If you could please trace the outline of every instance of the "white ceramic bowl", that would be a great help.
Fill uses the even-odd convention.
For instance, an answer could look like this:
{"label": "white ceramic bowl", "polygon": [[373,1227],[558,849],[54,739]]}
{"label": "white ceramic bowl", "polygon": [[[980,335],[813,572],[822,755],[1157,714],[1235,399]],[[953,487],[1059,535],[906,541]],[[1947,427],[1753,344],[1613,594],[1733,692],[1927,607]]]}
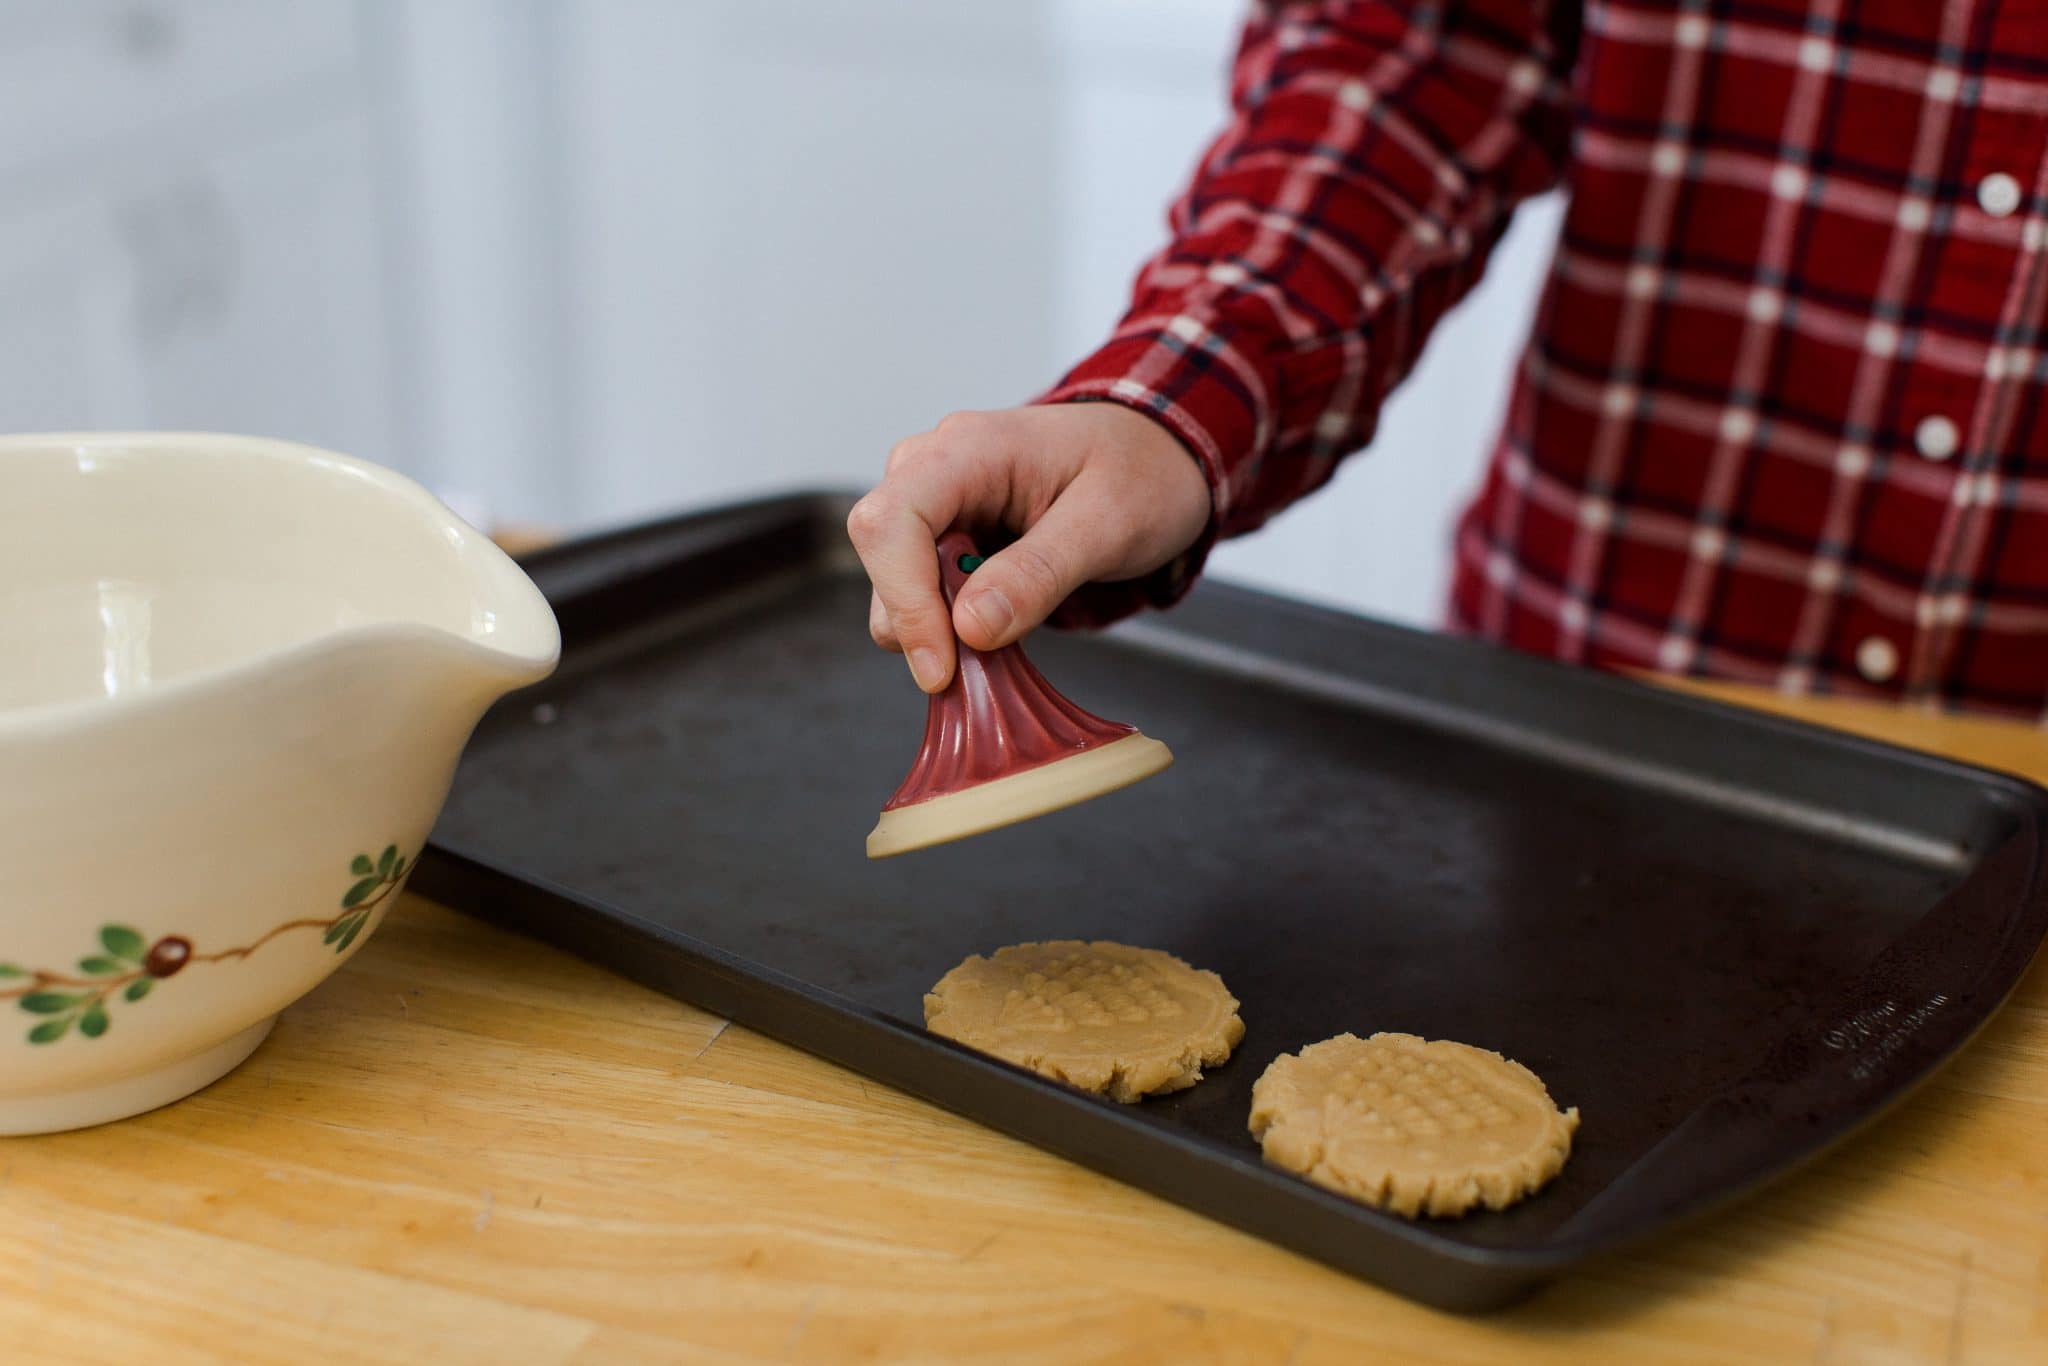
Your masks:
{"label": "white ceramic bowl", "polygon": [[233,1068],[259,1044],[276,1016],[361,945],[389,907],[435,821],[464,743],[492,699],[550,673],[560,650],[557,624],[538,590],[498,548],[409,480],[362,462],[279,441],[194,434],[97,434],[0,437],[0,1134],[51,1131],[119,1118],[183,1097]]}

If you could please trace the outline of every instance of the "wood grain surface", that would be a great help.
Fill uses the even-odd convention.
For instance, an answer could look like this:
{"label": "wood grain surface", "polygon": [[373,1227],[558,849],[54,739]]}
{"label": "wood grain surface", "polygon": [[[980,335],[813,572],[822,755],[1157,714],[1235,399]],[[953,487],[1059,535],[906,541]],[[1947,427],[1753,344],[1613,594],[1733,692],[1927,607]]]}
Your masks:
{"label": "wood grain surface", "polygon": [[[271,1039],[238,1071],[192,1099],[120,1125],[0,1143],[0,1359],[15,1361],[483,1362],[852,1361],[1343,1363],[1368,1362],[2048,1362],[2048,970],[2038,963],[2014,999],[1964,1055],[1875,1130],[1757,1197],[1494,1316],[1464,1320],[1429,1311],[523,940],[410,897],[349,964],[284,1016]],[[1872,708],[1750,700],[2048,779],[2048,734]]]}

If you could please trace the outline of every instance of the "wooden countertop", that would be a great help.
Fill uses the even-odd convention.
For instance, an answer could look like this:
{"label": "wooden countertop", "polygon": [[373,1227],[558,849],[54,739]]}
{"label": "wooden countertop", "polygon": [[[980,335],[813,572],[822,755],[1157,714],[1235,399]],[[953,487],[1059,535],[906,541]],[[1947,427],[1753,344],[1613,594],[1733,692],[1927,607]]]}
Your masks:
{"label": "wooden countertop", "polygon": [[[890,1360],[1340,1362],[2048,1361],[2048,965],[2037,964],[2012,1002],[1963,1056],[1872,1132],[1738,1208],[1565,1282],[1513,1311],[1466,1321],[1422,1308],[528,942],[409,897],[353,961],[291,1010],[248,1064],[197,1097],[141,1118],[84,1132],[0,1142],[0,1354],[43,1360],[434,1361]],[[1863,707],[1770,702],[1774,708],[2048,778],[2048,733]]]}

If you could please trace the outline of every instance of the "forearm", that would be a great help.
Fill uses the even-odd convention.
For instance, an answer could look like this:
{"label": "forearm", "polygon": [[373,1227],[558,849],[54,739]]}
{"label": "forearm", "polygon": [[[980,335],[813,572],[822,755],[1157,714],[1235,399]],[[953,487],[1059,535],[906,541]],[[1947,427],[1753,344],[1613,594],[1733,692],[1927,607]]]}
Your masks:
{"label": "forearm", "polygon": [[1212,490],[1215,534],[1241,533],[1326,480],[1341,457],[1369,441],[1383,397],[1415,361],[1434,321],[1475,282],[1515,203],[1555,183],[1569,142],[1567,76],[1577,38],[1573,0],[1485,0],[1453,7],[1383,3],[1267,3],[1248,25],[1233,79],[1233,115],[1171,213],[1172,241],[1142,269],[1126,316],[1111,339],[1045,396],[1047,400],[1101,399],[1125,404],[1165,424],[1199,461]]}
{"label": "forearm", "polygon": [[[1563,160],[1568,120],[1564,76],[1575,44],[1576,10],[1553,16],[1549,0],[1476,0],[1447,13],[1420,4],[1268,2],[1249,23],[1233,83],[1233,115],[1172,214],[1173,241],[1142,270],[1128,315],[1111,340],[1033,408],[957,416],[896,446],[883,481],[854,507],[848,531],[876,588],[869,626],[879,644],[904,651],[921,686],[935,691],[952,676],[956,641],[996,649],[1047,619],[1090,625],[1181,595],[1217,534],[1244,531],[1327,478],[1338,457],[1367,440],[1382,396],[1417,356],[1430,325],[1470,284],[1515,201],[1554,182]],[[934,539],[959,523],[1021,534],[976,569],[970,589],[949,609],[938,591]],[[1151,418],[1097,405],[1059,404],[1101,399]]]}

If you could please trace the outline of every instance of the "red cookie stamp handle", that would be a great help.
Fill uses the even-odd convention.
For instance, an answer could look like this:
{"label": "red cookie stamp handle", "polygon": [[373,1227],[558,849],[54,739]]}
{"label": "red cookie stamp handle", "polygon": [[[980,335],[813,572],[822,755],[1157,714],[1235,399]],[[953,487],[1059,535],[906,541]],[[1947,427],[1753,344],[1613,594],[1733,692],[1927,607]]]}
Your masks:
{"label": "red cookie stamp handle", "polygon": [[[949,687],[929,699],[924,741],[908,775],[883,808],[884,812],[924,802],[1046,765],[1136,734],[1136,727],[1101,719],[1068,700],[1040,674],[1016,644],[986,654],[962,643],[958,644],[958,666]],[[973,540],[965,532],[950,531],[938,541],[942,591],[950,610],[980,559]]]}

